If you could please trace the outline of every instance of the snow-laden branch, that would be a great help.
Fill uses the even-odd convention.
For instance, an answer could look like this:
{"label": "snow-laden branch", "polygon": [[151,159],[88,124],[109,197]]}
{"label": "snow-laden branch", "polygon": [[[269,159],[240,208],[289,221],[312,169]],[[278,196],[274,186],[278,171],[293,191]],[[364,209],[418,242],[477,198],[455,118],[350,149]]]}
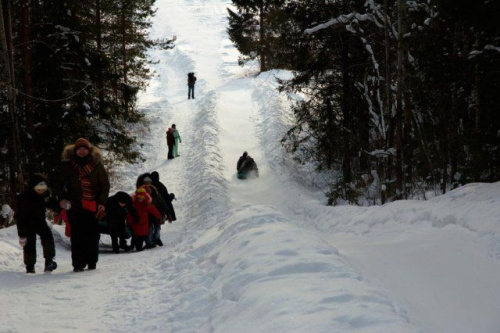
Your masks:
{"label": "snow-laden branch", "polygon": [[343,25],[347,25],[352,22],[359,22],[370,21],[376,24],[379,28],[383,28],[383,24],[378,21],[374,15],[370,14],[351,13],[346,15],[341,15],[326,22],[305,30],[304,33],[307,34],[311,34],[324,29],[341,24]]}

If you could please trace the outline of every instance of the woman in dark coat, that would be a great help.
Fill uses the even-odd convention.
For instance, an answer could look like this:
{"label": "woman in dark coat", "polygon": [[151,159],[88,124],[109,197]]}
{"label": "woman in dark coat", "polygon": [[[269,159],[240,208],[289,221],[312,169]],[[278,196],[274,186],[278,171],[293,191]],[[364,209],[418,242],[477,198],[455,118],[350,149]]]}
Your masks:
{"label": "woman in dark coat", "polygon": [[96,215],[104,214],[106,202],[109,194],[110,185],[107,173],[102,163],[102,155],[99,149],[91,145],[86,139],[80,138],[74,144],[66,146],[63,151],[61,168],[56,172],[53,178],[53,190],[56,197],[60,202],[61,207],[71,207],[67,210],[68,220],[71,226],[71,240],[72,262],[75,272],[82,272],[87,264],[89,270],[95,269],[98,259],[98,250],[100,234]]}
{"label": "woman in dark coat", "polygon": [[57,268],[57,263],[53,260],[55,256],[55,248],[54,239],[51,231],[46,222],[46,209],[48,205],[48,187],[47,180],[43,175],[35,174],[30,179],[28,189],[21,193],[17,200],[17,208],[15,214],[17,221],[17,226],[20,245],[23,247],[23,255],[27,273],[35,273],[36,253],[36,235],[40,236],[45,262],[45,272],[50,272]]}
{"label": "woman in dark coat", "polygon": [[168,191],[166,186],[160,181],[160,177],[158,172],[157,171],[153,171],[150,175],[153,182],[152,184],[156,187],[159,193],[160,194],[167,205],[168,209],[168,214],[167,218],[169,222],[176,221],[176,216],[174,208],[172,202],[174,197],[175,197],[173,193],[171,195]]}
{"label": "woman in dark coat", "polygon": [[131,247],[127,245],[125,227],[127,215],[130,213],[131,217],[136,221],[138,220],[138,216],[132,204],[132,199],[130,195],[124,192],[117,192],[116,194],[108,198],[106,205],[106,219],[109,225],[110,235],[111,236],[113,252],[118,253],[120,247],[126,252],[130,251]]}
{"label": "woman in dark coat", "polygon": [[172,128],[168,128],[167,133],[166,131],[166,136],[168,148],[168,159],[172,159],[174,158],[173,153],[173,148],[175,144],[175,139]]}

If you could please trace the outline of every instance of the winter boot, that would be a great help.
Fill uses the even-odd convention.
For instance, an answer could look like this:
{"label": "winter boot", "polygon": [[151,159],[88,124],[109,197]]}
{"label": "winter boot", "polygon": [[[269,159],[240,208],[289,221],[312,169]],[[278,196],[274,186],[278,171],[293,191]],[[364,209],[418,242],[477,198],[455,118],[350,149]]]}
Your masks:
{"label": "winter boot", "polygon": [[26,273],[29,274],[33,274],[37,273],[35,271],[34,265],[30,265],[26,266]]}
{"label": "winter boot", "polygon": [[156,245],[161,246],[163,246],[163,243],[160,238],[159,238],[155,240],[156,244]]}
{"label": "winter boot", "polygon": [[84,270],[84,268],[80,267],[74,267],[73,272],[83,272]]}
{"label": "winter boot", "polygon": [[93,264],[88,264],[88,270],[95,270],[96,268],[96,263],[91,263]]}
{"label": "winter boot", "polygon": [[133,246],[123,245],[121,248],[125,251],[123,252],[127,252],[131,251],[132,247]]}
{"label": "winter boot", "polygon": [[45,267],[44,272],[51,272],[57,268],[57,263],[51,259],[47,259],[45,263]]}

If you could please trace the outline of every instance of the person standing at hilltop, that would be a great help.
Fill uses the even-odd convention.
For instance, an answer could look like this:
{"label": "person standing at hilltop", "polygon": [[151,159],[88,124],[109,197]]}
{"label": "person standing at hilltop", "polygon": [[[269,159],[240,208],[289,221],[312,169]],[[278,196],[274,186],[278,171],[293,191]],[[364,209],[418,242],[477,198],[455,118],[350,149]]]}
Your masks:
{"label": "person standing at hilltop", "polygon": [[195,98],[194,93],[194,87],[197,79],[193,72],[189,72],[191,73],[188,73],[188,77],[187,81],[188,85],[188,99],[193,98],[193,99]]}

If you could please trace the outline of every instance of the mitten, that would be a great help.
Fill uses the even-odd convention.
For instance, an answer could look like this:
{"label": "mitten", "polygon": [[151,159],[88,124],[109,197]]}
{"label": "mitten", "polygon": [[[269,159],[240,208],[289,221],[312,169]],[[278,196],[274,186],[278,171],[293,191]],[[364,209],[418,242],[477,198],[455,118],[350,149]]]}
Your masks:
{"label": "mitten", "polygon": [[71,209],[71,202],[69,200],[63,199],[65,200],[61,200],[59,204],[62,209],[66,210],[66,211]]}
{"label": "mitten", "polygon": [[23,247],[26,245],[27,239],[26,237],[19,237],[19,244],[22,248]]}
{"label": "mitten", "polygon": [[98,210],[95,215],[98,221],[102,220],[106,215],[105,210],[103,209],[98,209]]}

